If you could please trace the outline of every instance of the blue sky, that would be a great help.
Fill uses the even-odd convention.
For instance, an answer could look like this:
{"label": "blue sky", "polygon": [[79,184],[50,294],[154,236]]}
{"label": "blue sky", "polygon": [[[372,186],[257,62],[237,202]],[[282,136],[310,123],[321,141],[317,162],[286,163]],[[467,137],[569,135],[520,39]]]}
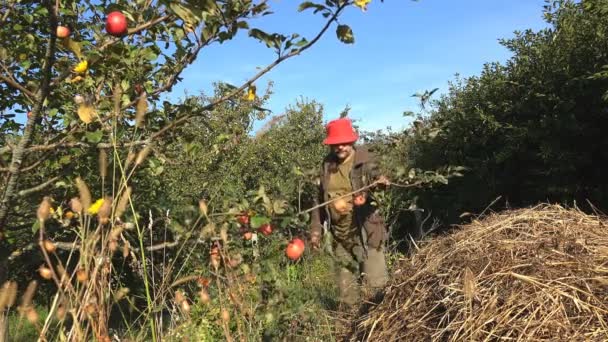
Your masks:
{"label": "blue sky", "polygon": [[[391,127],[395,130],[406,127],[409,121],[401,115],[406,110],[418,111],[418,100],[410,96],[416,92],[439,87],[437,95],[447,91],[447,84],[457,73],[464,77],[479,74],[484,62],[505,61],[511,54],[498,43],[498,39],[512,37],[515,30],[540,29],[547,25],[542,19],[543,0],[422,0],[415,2],[408,0],[373,0],[365,14],[356,8],[350,9],[339,19],[353,28],[356,44],[346,45],[338,41],[335,35],[335,26],[314,46],[302,54],[286,61],[257,82],[258,89],[265,88],[268,81],[273,81],[273,95],[267,107],[278,115],[299,99],[314,99],[325,106],[326,120],[334,119],[347,104],[352,107],[350,116],[364,129],[373,130]],[[221,80],[239,85],[256,72],[256,68],[270,63],[275,57],[272,51],[246,35],[245,31],[232,41],[203,50],[197,60],[183,74],[184,80],[168,95],[176,101],[187,93],[193,95],[203,91],[209,94],[212,82]],[[251,25],[272,32],[291,33],[298,32],[309,38],[322,26],[323,18],[310,12],[297,13],[299,0],[269,0],[275,14],[257,20]],[[256,123],[255,128],[259,127],[264,123]]]}

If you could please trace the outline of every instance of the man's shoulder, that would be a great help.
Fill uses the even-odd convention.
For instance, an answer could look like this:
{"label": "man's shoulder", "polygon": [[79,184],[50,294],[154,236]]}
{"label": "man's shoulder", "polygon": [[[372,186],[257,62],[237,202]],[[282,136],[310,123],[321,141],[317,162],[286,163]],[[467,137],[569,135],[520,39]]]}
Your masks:
{"label": "man's shoulder", "polygon": [[371,149],[367,146],[361,145],[363,146],[357,146],[355,150],[355,164],[364,164],[369,162],[373,160],[375,155],[374,154],[373,150]]}

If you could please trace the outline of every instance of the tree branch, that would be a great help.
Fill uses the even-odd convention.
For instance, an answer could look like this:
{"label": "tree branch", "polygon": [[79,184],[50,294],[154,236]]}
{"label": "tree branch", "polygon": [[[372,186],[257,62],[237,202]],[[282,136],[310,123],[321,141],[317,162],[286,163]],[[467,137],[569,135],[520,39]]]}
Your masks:
{"label": "tree branch", "polygon": [[38,192],[43,190],[45,188],[50,185],[54,182],[60,179],[60,177],[59,176],[55,176],[47,181],[36,186],[26,189],[22,190],[18,192],[18,196],[23,197],[32,193]]}
{"label": "tree branch", "polygon": [[[13,151],[6,187],[0,202],[0,231],[4,230],[9,209],[16,192],[18,179],[20,172],[22,162],[28,146],[31,142],[35,133],[36,122],[42,110],[43,104],[50,92],[50,85],[56,45],[56,39],[55,35],[50,35],[45,55],[42,73],[43,75],[40,87],[35,96],[36,101],[32,113],[28,119],[23,135],[17,147]],[[52,4],[47,3],[49,14],[49,26],[50,32],[55,32],[57,25],[57,18],[55,8]]]}
{"label": "tree branch", "polygon": [[[199,112],[211,110],[216,106],[232,98],[244,90],[279,64],[290,58],[298,55],[312,46],[324,35],[331,25],[348,5],[348,2],[339,7],[313,39],[299,49],[294,49],[289,53],[281,56],[242,84],[242,85],[226,95],[202,107]],[[198,116],[195,114],[189,114],[176,119],[166,126],[151,135],[148,139],[115,145],[110,143],[100,143],[96,145],[97,148],[126,147],[145,145],[158,138],[168,131],[186,122],[192,118]],[[208,45],[216,39],[215,35],[206,41],[200,43],[191,53],[183,57],[180,69],[170,77],[169,81],[164,85],[154,90],[150,95],[156,95],[168,90],[173,86],[179,76],[185,69],[196,57],[202,48]],[[90,147],[93,145],[83,142],[59,142],[54,144],[40,145],[29,147],[27,152],[46,151],[61,148],[84,147]],[[8,147],[0,148],[0,154],[5,153],[12,148]],[[121,109],[128,108],[136,104],[136,99]]]}
{"label": "tree branch", "polygon": [[[164,15],[140,25],[134,28],[128,30],[127,36],[133,35],[147,29],[152,26],[162,22],[171,18],[171,15]],[[116,38],[108,41],[103,44],[99,47],[99,52],[104,50],[111,45],[116,43],[120,41],[120,38]]]}
{"label": "tree branch", "polygon": [[32,99],[35,98],[35,94],[31,92],[31,91],[14,80],[4,75],[0,75],[0,80],[1,80],[8,85],[13,88],[20,91],[25,94],[28,98]]}
{"label": "tree branch", "polygon": [[[286,60],[295,56],[306,50],[316,43],[321,38],[343,10],[349,5],[346,3],[341,5],[315,37],[309,42],[299,49],[293,50],[289,53],[280,57],[260,71],[255,75],[244,83],[238,88],[226,95],[216,100],[201,108],[201,111],[211,110],[214,107],[223,102],[232,98],[244,90],[253,83],[271,70],[279,64]],[[160,136],[171,129],[186,122],[195,115],[189,114],[191,115],[186,115],[171,122],[171,123],[155,133],[150,137],[150,141]]]}
{"label": "tree branch", "polygon": [[[133,35],[142,31],[150,27],[173,17],[170,15],[164,15],[157,18],[133,28],[128,30],[127,36]],[[101,52],[110,46],[122,40],[122,38],[114,38],[107,41],[98,47],[98,51]],[[63,81],[71,74],[71,70],[66,70],[66,71],[51,82],[51,86],[55,86]]]}

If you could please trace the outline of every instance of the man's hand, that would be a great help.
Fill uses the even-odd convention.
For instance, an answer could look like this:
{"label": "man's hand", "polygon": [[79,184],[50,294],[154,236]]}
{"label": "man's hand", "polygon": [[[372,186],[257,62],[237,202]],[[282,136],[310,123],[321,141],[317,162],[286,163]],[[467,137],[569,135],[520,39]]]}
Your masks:
{"label": "man's hand", "polygon": [[379,184],[386,186],[390,185],[390,181],[386,176],[382,175],[375,181]]}
{"label": "man's hand", "polygon": [[310,238],[310,243],[313,249],[317,249],[320,248],[320,244],[321,236],[320,232],[312,232]]}

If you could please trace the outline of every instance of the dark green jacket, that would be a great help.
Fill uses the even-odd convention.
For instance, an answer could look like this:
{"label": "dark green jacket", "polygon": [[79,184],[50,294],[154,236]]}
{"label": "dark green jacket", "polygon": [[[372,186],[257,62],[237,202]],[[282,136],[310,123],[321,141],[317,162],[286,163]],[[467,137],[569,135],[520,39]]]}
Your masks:
{"label": "dark green jacket", "polygon": [[[354,207],[353,219],[366,238],[366,243],[369,248],[380,248],[387,239],[387,232],[383,218],[379,213],[369,190],[367,190],[367,200],[365,204],[359,207]],[[373,153],[362,147],[356,147],[353,165],[350,175],[351,183],[353,190],[359,189],[372,183],[380,176]],[[329,196],[325,190],[329,182],[330,176],[330,170],[337,165],[338,161],[335,155],[329,154],[323,161],[321,169],[319,191],[319,195],[314,204],[315,206],[329,200]],[[327,220],[331,227],[329,209],[326,205],[311,212],[311,233],[322,234],[322,224]]]}

